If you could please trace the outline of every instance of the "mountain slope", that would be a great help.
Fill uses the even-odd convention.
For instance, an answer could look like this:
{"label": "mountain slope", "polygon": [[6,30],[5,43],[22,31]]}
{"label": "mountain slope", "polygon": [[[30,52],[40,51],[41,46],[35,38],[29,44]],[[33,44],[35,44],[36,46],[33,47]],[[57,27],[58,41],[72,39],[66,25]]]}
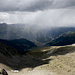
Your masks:
{"label": "mountain slope", "polygon": [[[6,53],[6,50],[4,48],[6,48],[7,46],[6,46],[2,44],[2,45],[0,45],[0,68],[4,68],[7,72],[9,75],[25,75],[26,74],[26,75],[44,75],[45,74],[45,75],[74,75],[75,74],[75,44],[72,45],[67,45],[67,46],[50,46],[50,47],[41,47],[41,48],[35,48],[36,49],[29,52],[26,55],[23,55],[23,56],[18,56],[18,55],[16,56],[17,55],[7,54],[7,53],[9,53],[9,51]],[[5,52],[6,54],[3,53]],[[1,51],[4,51],[4,52]],[[7,56],[7,55],[9,55]],[[3,47],[3,48],[2,48]],[[8,48],[9,49],[9,48]],[[11,50],[11,49],[10,50]],[[2,52],[2,53],[1,52]],[[7,54],[7,55],[6,55]],[[11,56],[11,57],[10,57]],[[5,65],[4,65],[5,64]]]}
{"label": "mountain slope", "polygon": [[19,47],[16,48],[21,51],[25,51],[30,49],[34,47],[37,47],[34,43],[26,39],[22,38],[23,39],[19,39],[9,40],[9,41]]}
{"label": "mountain slope", "polygon": [[51,46],[60,46],[67,45],[75,43],[75,32],[68,32],[60,35],[58,35],[60,36],[55,39],[46,44],[46,45]]}
{"label": "mountain slope", "polygon": [[10,40],[6,40],[0,39],[0,43],[2,43],[6,45],[7,46],[13,47],[13,48],[17,49],[20,53],[26,51],[27,51],[32,48],[37,46],[33,43],[25,39],[18,39]]}
{"label": "mountain slope", "polygon": [[41,43],[46,43],[54,39],[61,34],[69,31],[75,31],[75,27],[64,27],[50,28],[43,28],[43,29],[36,25],[32,25],[20,24],[12,24],[0,23],[0,39],[6,39],[11,40],[16,39],[25,38],[31,41],[32,41],[38,45],[43,44]]}
{"label": "mountain slope", "polygon": [[29,51],[29,54],[37,58],[42,58],[44,60],[49,60],[49,63],[48,64],[44,64],[36,68],[39,68],[41,70],[45,69],[52,72],[56,75],[74,75],[75,73],[75,44],[72,45],[60,46],[54,46],[46,47],[42,47],[37,49],[36,47],[36,49],[31,51],[30,53]]}
{"label": "mountain slope", "polygon": [[10,56],[9,57],[12,55],[17,55],[18,54],[17,50],[11,47],[9,47],[1,43],[0,44],[0,54],[2,54],[6,56]]}

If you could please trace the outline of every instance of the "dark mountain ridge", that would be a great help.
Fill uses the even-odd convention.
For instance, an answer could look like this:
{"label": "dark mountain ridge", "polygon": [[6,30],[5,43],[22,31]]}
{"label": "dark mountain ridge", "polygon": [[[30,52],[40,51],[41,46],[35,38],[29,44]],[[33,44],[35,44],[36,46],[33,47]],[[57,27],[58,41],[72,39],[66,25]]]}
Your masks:
{"label": "dark mountain ridge", "polygon": [[64,33],[60,35],[55,39],[46,44],[46,46],[60,46],[73,44],[75,43],[75,32],[74,32],[68,31],[70,32]]}
{"label": "dark mountain ridge", "polygon": [[7,46],[1,43],[0,44],[0,54],[4,54],[3,55],[10,58],[10,56],[11,58],[13,54],[14,56],[18,54],[18,51],[12,47]]}
{"label": "dark mountain ridge", "polygon": [[21,39],[8,40],[0,39],[0,43],[1,43],[7,46],[12,47],[16,49],[21,53],[22,52],[27,51],[34,47],[37,47],[35,44],[30,41],[27,40],[23,38]]}
{"label": "dark mountain ridge", "polygon": [[42,45],[54,39],[60,35],[61,34],[66,32],[71,31],[75,32],[75,27],[58,27],[50,28],[46,28],[42,29],[38,27],[40,26],[33,25],[19,24],[11,24],[1,23],[0,26],[0,39],[5,39],[9,40],[18,39],[25,38],[33,42],[38,45]]}

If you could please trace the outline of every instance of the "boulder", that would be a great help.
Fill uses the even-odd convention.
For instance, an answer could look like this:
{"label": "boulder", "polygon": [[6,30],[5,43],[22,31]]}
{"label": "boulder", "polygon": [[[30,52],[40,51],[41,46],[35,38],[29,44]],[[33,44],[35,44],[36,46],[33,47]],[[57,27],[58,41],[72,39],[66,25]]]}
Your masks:
{"label": "boulder", "polygon": [[5,69],[1,69],[0,71],[0,75],[8,75],[8,74]]}

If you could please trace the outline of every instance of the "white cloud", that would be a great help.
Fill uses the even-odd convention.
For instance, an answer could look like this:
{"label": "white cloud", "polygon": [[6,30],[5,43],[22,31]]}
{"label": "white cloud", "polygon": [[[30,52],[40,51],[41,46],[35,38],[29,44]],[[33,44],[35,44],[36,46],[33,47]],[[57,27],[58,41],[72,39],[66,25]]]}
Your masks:
{"label": "white cloud", "polygon": [[4,12],[0,12],[0,19],[2,22],[11,23],[23,23],[27,24],[31,23],[32,25],[33,21],[34,20],[38,17],[36,16],[39,16],[39,13],[42,11],[38,11],[36,12],[32,13],[34,12],[16,12],[10,13]]}
{"label": "white cloud", "polygon": [[33,25],[37,25],[41,27],[48,27],[63,26],[68,26],[66,25],[70,26],[75,25],[75,20],[74,22],[75,16],[75,0],[0,0],[0,22],[13,23],[23,23]]}
{"label": "white cloud", "polygon": [[75,10],[73,9],[52,9],[43,11],[29,12],[17,12],[9,13],[3,12],[5,13],[1,12],[0,14],[0,18],[1,22],[14,23],[23,23],[33,25],[37,25],[41,27],[45,27],[43,28],[47,27],[51,27],[66,26],[74,26],[75,24],[75,20],[74,22],[75,18]]}

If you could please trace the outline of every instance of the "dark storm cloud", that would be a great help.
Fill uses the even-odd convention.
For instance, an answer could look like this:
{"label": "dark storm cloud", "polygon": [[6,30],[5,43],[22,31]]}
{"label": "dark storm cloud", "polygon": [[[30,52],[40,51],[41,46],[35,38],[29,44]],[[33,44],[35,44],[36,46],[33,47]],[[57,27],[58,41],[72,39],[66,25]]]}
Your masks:
{"label": "dark storm cloud", "polygon": [[63,8],[75,6],[75,0],[0,0],[0,11],[33,11],[44,10],[47,9],[45,10],[50,9],[54,9]]}
{"label": "dark storm cloud", "polygon": [[47,8],[51,6],[49,5],[51,5],[53,1],[47,0],[40,0],[42,1],[38,0],[0,0],[0,11],[34,11],[47,9]]}
{"label": "dark storm cloud", "polygon": [[60,8],[58,9],[63,8],[67,8],[75,6],[75,0],[55,0],[52,5],[51,8],[57,9]]}
{"label": "dark storm cloud", "polygon": [[46,27],[53,27],[57,26],[55,27],[62,26],[75,26],[75,0],[0,0],[0,22],[3,23],[3,22],[8,23],[19,23],[31,25],[38,25],[41,29],[41,27],[45,28]]}
{"label": "dark storm cloud", "polygon": [[37,3],[36,3],[33,5],[25,9],[25,10],[29,11],[33,11],[42,10],[49,9],[53,2],[53,1],[46,0],[42,1],[44,0],[40,1]]}

